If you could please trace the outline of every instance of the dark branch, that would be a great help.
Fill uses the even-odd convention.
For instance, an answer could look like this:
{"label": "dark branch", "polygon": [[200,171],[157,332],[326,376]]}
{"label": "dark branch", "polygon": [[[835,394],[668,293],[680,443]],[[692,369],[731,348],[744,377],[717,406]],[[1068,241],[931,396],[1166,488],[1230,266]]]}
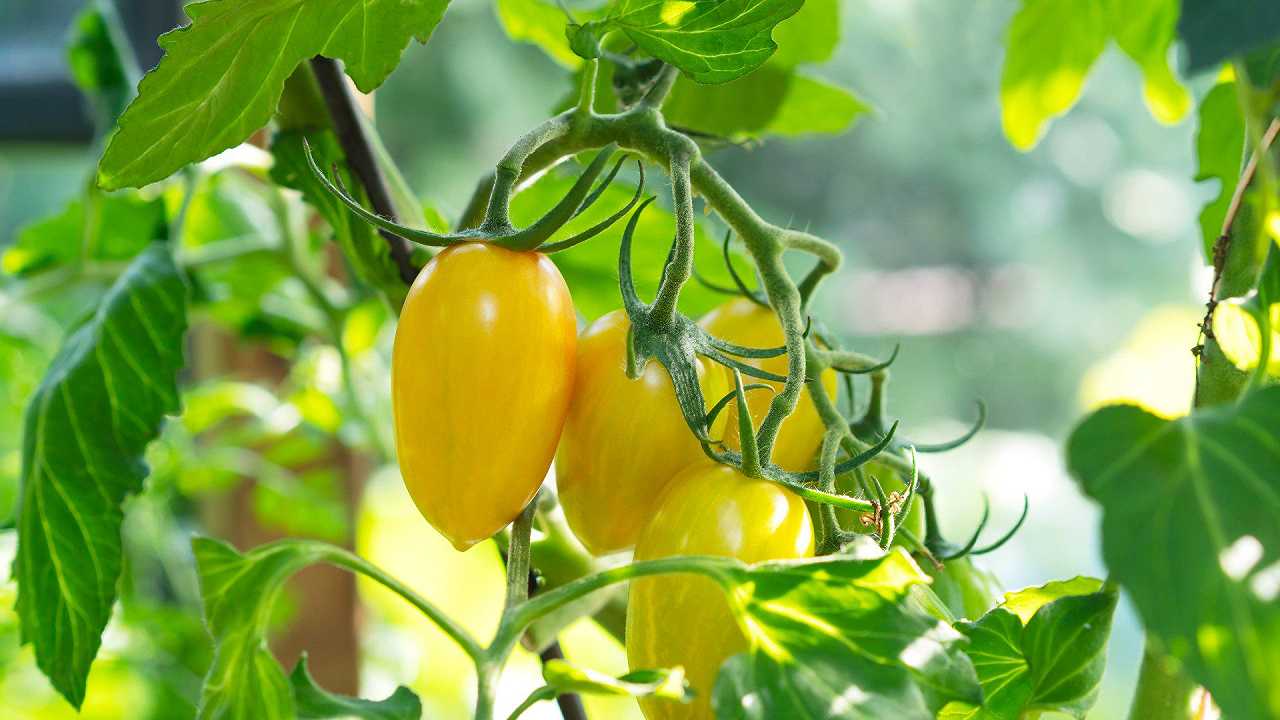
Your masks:
{"label": "dark branch", "polygon": [[[362,123],[357,113],[361,112],[337,62],[331,59],[317,56],[311,60],[311,66],[321,90],[338,140],[348,165],[364,189],[375,212],[389,219],[396,219],[395,210],[385,178],[377,162]],[[418,272],[411,260],[410,248],[407,241],[385,230],[378,232],[388,244],[391,257],[396,264],[401,278],[407,284],[412,283]]]}

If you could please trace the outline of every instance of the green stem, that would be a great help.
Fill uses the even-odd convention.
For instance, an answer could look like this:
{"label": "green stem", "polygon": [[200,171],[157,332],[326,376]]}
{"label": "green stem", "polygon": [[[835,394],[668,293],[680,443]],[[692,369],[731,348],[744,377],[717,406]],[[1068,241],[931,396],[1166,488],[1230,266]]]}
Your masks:
{"label": "green stem", "polygon": [[514,709],[512,713],[508,716],[507,720],[515,720],[536,703],[554,699],[557,695],[557,691],[553,688],[549,686],[542,686],[531,692],[521,704]]}
{"label": "green stem", "polygon": [[331,546],[326,558],[329,563],[367,576],[392,591],[411,604],[439,628],[463,650],[474,661],[480,664],[484,657],[484,650],[473,637],[441,610],[394,577],[355,554],[340,548]]}
{"label": "green stem", "polygon": [[1129,716],[1130,720],[1191,720],[1194,716],[1192,697],[1198,685],[1185,675],[1173,660],[1166,655],[1152,640],[1148,639],[1145,648],[1136,691]]}
{"label": "green stem", "polygon": [[532,526],[537,500],[536,496],[528,504],[513,523],[508,546],[507,559],[507,588],[505,606],[505,612],[510,613],[529,598],[529,582]]}

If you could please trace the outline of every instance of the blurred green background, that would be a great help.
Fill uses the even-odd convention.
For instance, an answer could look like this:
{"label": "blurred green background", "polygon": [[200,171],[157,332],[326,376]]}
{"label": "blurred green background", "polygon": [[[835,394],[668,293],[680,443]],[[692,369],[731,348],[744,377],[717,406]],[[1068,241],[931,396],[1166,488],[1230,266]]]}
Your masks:
{"label": "blurred green background", "polygon": [[[882,355],[901,342],[888,408],[915,440],[942,440],[963,430],[979,397],[990,407],[987,429],[960,451],[923,458],[940,488],[944,530],[965,536],[980,515],[983,493],[991,499],[994,534],[1016,519],[1024,493],[1031,499],[1031,517],[1016,540],[985,559],[1010,589],[1080,574],[1101,575],[1096,512],[1065,474],[1060,450],[1067,432],[1087,408],[1111,399],[1132,398],[1172,414],[1188,407],[1197,304],[1208,281],[1200,253],[1196,215],[1209,190],[1192,184],[1194,120],[1162,127],[1143,108],[1138,70],[1112,48],[1093,71],[1080,104],[1029,154],[1015,152],[1001,133],[998,96],[1003,37],[1014,0],[944,3],[915,0],[847,0],[839,54],[816,73],[855,90],[876,109],[843,135],[720,149],[710,159],[765,217],[807,228],[840,244],[848,263],[820,296],[819,314],[859,350]],[[377,125],[415,192],[448,217],[457,217],[479,176],[520,133],[545,117],[569,89],[567,74],[536,48],[508,41],[489,4],[456,3],[426,48],[414,45],[377,97]],[[132,503],[127,531],[133,544],[159,554],[166,578],[160,600],[145,590],[149,567],[130,567],[132,591],[104,641],[103,656],[91,675],[86,718],[186,718],[207,651],[198,620],[172,607],[191,607],[195,582],[180,537],[200,527],[208,511],[190,507],[175,520],[156,508],[177,504],[199,463],[173,459],[179,441],[171,436],[156,457],[152,491]],[[499,612],[500,562],[491,544],[457,555],[421,521],[392,469],[373,470],[353,527],[358,549],[484,634]],[[461,654],[393,598],[361,586],[359,679],[363,694],[382,696],[402,682],[422,693],[427,718],[465,718],[471,673]],[[22,409],[71,315],[34,311],[25,299],[0,289],[0,514],[7,518],[16,490]],[[59,210],[87,178],[93,152],[82,144],[0,143],[0,247],[24,224]],[[36,670],[29,649],[19,649],[11,583],[0,586],[0,712],[7,719],[74,717]],[[1141,640],[1133,613],[1125,606],[1117,618],[1103,694],[1091,718],[1121,717],[1136,677]],[[0,15],[0,72],[18,73],[17,46],[39,35],[27,20],[38,5],[45,41],[56,44],[78,1],[7,4]],[[288,380],[288,400],[313,427],[333,412],[332,356],[322,348],[301,348],[306,359]],[[371,394],[384,397],[388,319],[371,309],[364,340],[352,340],[363,381]],[[585,620],[563,639],[569,659],[614,673],[626,665],[621,649]],[[508,673],[501,705],[509,709],[537,684],[537,661],[525,653]],[[592,717],[639,717],[630,700],[591,700]],[[22,46],[45,72],[62,62],[60,51],[42,54]],[[8,567],[15,537],[0,532],[0,566]],[[543,702],[530,717],[559,717],[553,705]],[[376,420],[389,427],[389,406],[381,401]]]}

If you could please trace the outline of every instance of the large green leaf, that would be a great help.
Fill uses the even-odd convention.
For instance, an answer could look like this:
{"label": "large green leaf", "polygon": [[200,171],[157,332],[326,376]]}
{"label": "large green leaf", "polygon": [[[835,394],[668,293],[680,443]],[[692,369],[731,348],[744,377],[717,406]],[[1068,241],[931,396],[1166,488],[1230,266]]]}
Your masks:
{"label": "large green leaf", "polygon": [[84,196],[73,200],[58,214],[37,221],[21,229],[13,242],[0,257],[0,268],[10,275],[25,276],[81,261],[123,261],[131,258],[153,241],[164,238],[167,233],[167,223],[164,203],[161,199],[147,199],[135,191],[110,194],[91,191]]}
{"label": "large green leaf", "polygon": [[910,588],[929,580],[904,551],[897,550],[880,559],[824,558],[806,562],[764,563],[744,570],[728,596],[751,650],[730,659],[721,670],[714,689],[713,702],[718,718],[883,718],[928,717],[949,700],[980,701],[981,694],[974,668],[962,650],[966,639],[943,622],[907,606]]}
{"label": "large green leaf", "polygon": [[85,681],[113,607],[121,564],[122,504],[127,496],[140,490],[147,470],[142,458],[146,446],[157,436],[163,417],[179,410],[176,376],[183,364],[182,342],[187,323],[185,282],[166,244],[154,244],[142,253],[106,294],[93,315],[68,337],[28,406],[23,441],[23,464],[18,516],[18,547],[14,565],[23,642],[33,642],[38,664],[58,691],[78,708],[84,699]]}
{"label": "large green leaf", "polygon": [[799,10],[804,0],[624,0],[617,14],[605,21],[608,26],[622,31],[645,52],[678,68],[691,78],[702,83],[723,83],[745,75],[763,64],[778,47],[771,36],[775,26]]}
{"label": "large green leaf", "polygon": [[1191,107],[1191,97],[1170,71],[1168,56],[1178,12],[1177,0],[1023,0],[1020,10],[1013,18],[1008,32],[1006,57],[1001,82],[1002,121],[1006,135],[1014,146],[1025,151],[1037,143],[1051,119],[1068,111],[1076,103],[1089,71],[1112,39],[1135,61],[1144,74],[1144,95],[1153,115],[1164,123],[1178,121]]}
{"label": "large green leaf", "polygon": [[1078,578],[1070,581],[1056,582],[1008,594],[1004,603],[975,622],[960,623],[958,628],[970,638],[969,654],[980,678],[984,696],[981,706],[954,702],[938,717],[953,720],[980,718],[991,720],[1017,720],[1029,711],[1056,711],[1082,718],[1095,701],[1105,666],[1105,651],[1118,594],[1102,588],[1101,580]]}
{"label": "large green leaf", "polygon": [[1280,39],[1280,5],[1270,0],[1182,0],[1182,14],[1178,24],[1178,31],[1187,48],[1189,59],[1189,71],[1194,72],[1210,68],[1219,63],[1258,47]]}
{"label": "large green leaf", "polygon": [[1275,683],[1275,668],[1280,667],[1280,437],[1280,386],[1250,394],[1240,404],[1205,410],[1177,420],[1165,420],[1133,406],[1112,406],[1093,413],[1072,435],[1067,452],[1070,468],[1087,493],[1103,506],[1103,555],[1112,577],[1130,593],[1146,628],[1210,691],[1227,716],[1241,720],[1272,718],[1280,714],[1280,684]]}
{"label": "large green leaf", "polygon": [[362,720],[420,720],[422,716],[421,702],[413,692],[401,685],[388,697],[378,702],[334,694],[318,686],[308,672],[305,653],[299,660],[290,678],[294,693],[298,717],[302,720],[319,720],[331,718],[358,718]]}
{"label": "large green leaf", "polygon": [[425,43],[447,8],[448,0],[205,0],[186,6],[191,25],[160,37],[165,54],[159,65],[141,80],[138,97],[125,111],[99,165],[98,182],[105,188],[140,186],[165,177],[189,163],[207,158],[240,142],[267,123],[283,91],[285,81],[299,63],[317,54],[344,60],[348,73],[364,92],[377,87],[394,68],[411,37]]}

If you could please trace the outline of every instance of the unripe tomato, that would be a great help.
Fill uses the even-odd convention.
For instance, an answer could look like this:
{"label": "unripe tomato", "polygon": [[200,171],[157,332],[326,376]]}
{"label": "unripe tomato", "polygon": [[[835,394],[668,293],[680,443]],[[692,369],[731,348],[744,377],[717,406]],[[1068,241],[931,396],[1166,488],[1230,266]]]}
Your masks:
{"label": "unripe tomato", "polygon": [[[629,324],[626,314],[619,309],[600,318],[579,339],[573,398],[556,459],[557,485],[565,515],[572,530],[588,549],[598,555],[632,547],[664,488],[677,473],[692,463],[707,459],[682,416],[668,372],[656,359],[648,362],[641,377],[633,380],[626,376],[626,346]],[[697,369],[707,409],[730,390],[724,375],[711,361],[699,358]],[[719,438],[724,416],[722,412],[710,434]]]}
{"label": "unripe tomato", "polygon": [[[737,298],[729,301],[704,316],[699,323],[708,333],[738,345],[759,348],[779,347],[785,343],[780,323],[772,310],[760,306],[745,298]],[[772,453],[772,462],[787,470],[804,471],[813,469],[825,428],[806,389],[801,395],[794,411],[783,423],[776,438]],[[748,410],[757,429],[768,412],[774,394],[761,390],[747,393]],[[763,359],[742,359],[746,363],[763,370],[780,375],[788,374],[788,359],[786,355]],[[730,449],[739,450],[736,400],[723,411],[730,419],[725,428],[725,443]],[[829,396],[834,398],[837,391],[836,371],[828,370],[822,374],[822,383]],[[780,392],[784,384],[744,376],[744,382],[768,384]]]}
{"label": "unripe tomato", "polygon": [[535,494],[549,469],[569,406],[575,364],[576,320],[570,294],[558,270],[548,258],[535,252],[519,252],[484,243],[465,243],[445,249],[425,266],[409,290],[396,331],[392,370],[392,389],[398,459],[410,495],[426,519],[461,551],[487,538],[512,521]]}
{"label": "unripe tomato", "polygon": [[[886,495],[895,492],[903,495],[907,489],[906,482],[898,472],[879,461],[874,460],[864,465],[861,469],[870,482],[871,475],[878,479]],[[922,499],[918,495],[913,497],[911,507],[899,527],[908,531],[917,539],[923,541],[925,537],[926,521]],[[878,528],[865,526],[861,520],[862,514],[847,509],[837,508],[836,513],[842,527],[855,532],[872,532]],[[860,490],[853,471],[837,477],[836,482],[838,491],[851,495],[858,495]],[[906,538],[899,534],[894,540],[894,545],[908,545]]]}
{"label": "unripe tomato", "polygon": [[[749,562],[813,556],[814,544],[810,516],[803,500],[773,482],[746,477],[732,467],[707,463],[691,466],[673,479],[659,502],[658,509],[642,533],[634,555],[640,561],[678,555],[725,555]],[[641,707],[648,720],[701,720],[713,718],[709,701],[720,666],[729,657],[747,649],[747,643],[731,613],[722,589],[711,579],[692,575],[661,575],[632,581],[626,635],[628,658],[631,669],[683,666],[697,697],[688,705],[658,700],[641,700]]]}

